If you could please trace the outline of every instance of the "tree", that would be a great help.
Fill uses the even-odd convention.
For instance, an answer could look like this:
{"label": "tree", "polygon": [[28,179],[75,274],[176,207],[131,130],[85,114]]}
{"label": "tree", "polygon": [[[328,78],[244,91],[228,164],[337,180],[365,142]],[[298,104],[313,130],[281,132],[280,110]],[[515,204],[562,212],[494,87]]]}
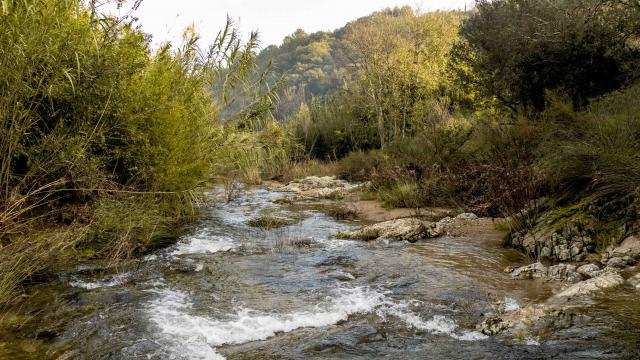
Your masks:
{"label": "tree", "polygon": [[454,12],[442,12],[419,14],[408,7],[384,11],[359,20],[349,26],[346,38],[355,51],[356,55],[355,63],[358,70],[357,77],[361,88],[366,94],[362,99],[364,104],[371,107],[375,116],[382,148],[386,146],[389,142],[406,136],[411,127],[412,122],[421,121],[429,110],[429,104],[441,96],[445,78],[447,57],[457,37],[457,32],[460,16]]}
{"label": "tree", "polygon": [[[621,86],[632,77],[637,75],[630,70],[638,66],[639,48],[631,42],[639,33],[637,4],[633,2],[608,0],[479,0],[473,14],[463,22],[461,33],[463,41],[457,45],[456,60],[466,63],[478,77],[477,87],[487,96],[495,98],[503,104],[513,109],[519,106],[541,112],[545,108],[546,95],[549,90],[558,90],[568,94],[576,108],[585,107],[589,98],[603,94]],[[467,47],[466,52],[459,47]]]}

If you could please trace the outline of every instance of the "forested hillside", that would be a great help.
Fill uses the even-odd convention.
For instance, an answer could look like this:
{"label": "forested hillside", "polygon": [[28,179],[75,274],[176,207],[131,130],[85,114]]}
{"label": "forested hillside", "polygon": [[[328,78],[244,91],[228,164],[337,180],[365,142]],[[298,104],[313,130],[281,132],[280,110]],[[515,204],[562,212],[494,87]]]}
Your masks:
{"label": "forested hillside", "polygon": [[[589,194],[591,203],[616,203],[615,207],[634,208],[639,181],[637,166],[640,159],[634,149],[639,145],[636,105],[632,99],[636,96],[640,65],[640,6],[635,2],[611,0],[574,0],[552,1],[503,0],[478,2],[470,12],[418,12],[408,7],[384,10],[352,22],[334,32],[310,34],[299,31],[287,38],[281,46],[267,48],[260,55],[261,61],[272,60],[276,73],[284,76],[276,117],[294,136],[301,147],[298,158],[337,161],[338,173],[347,180],[372,181],[371,194],[391,207],[460,206],[478,213],[499,216],[519,214],[525,209],[526,217],[515,216],[513,227],[526,229],[538,222],[536,211],[578,203]],[[604,234],[600,246],[618,240]],[[634,220],[625,226],[635,227]]]}

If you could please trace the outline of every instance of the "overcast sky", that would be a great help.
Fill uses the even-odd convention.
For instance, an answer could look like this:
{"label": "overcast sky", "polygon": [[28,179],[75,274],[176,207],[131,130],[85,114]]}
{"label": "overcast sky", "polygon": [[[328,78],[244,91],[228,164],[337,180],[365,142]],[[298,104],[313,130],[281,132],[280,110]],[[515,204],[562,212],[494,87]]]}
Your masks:
{"label": "overcast sky", "polygon": [[473,3],[473,0],[269,0],[144,0],[136,14],[144,30],[153,35],[153,43],[157,44],[166,41],[176,42],[180,40],[184,28],[191,24],[195,25],[205,42],[210,43],[217,32],[224,24],[228,13],[238,24],[244,35],[253,30],[259,30],[262,48],[272,44],[280,44],[285,36],[293,33],[296,29],[301,28],[308,32],[323,30],[333,30],[342,26],[349,21],[383,8],[403,5],[418,6],[423,10],[452,9],[464,8],[465,3]]}

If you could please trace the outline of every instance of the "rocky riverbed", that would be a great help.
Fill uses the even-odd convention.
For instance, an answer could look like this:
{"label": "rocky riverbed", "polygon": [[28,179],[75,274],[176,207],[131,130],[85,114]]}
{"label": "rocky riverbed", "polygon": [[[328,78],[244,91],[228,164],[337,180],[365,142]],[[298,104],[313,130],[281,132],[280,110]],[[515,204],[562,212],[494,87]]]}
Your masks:
{"label": "rocky riverbed", "polygon": [[[503,234],[495,230],[492,219],[478,218],[472,214],[422,215],[408,212],[398,219],[392,216],[376,223],[362,219],[336,220],[326,209],[359,190],[361,185],[344,183],[330,178],[311,178],[285,185],[248,189],[230,203],[212,202],[202,208],[200,218],[179,243],[117,268],[92,263],[60,274],[55,282],[31,287],[22,306],[6,314],[0,340],[1,358],[126,359],[143,357],[153,359],[391,359],[545,359],[637,358],[640,354],[640,310],[637,269],[626,262],[622,268],[609,259],[629,257],[628,246],[612,248],[606,263],[586,261],[568,264],[536,263],[515,249],[502,247]],[[214,201],[221,193],[216,189],[207,195]]]}

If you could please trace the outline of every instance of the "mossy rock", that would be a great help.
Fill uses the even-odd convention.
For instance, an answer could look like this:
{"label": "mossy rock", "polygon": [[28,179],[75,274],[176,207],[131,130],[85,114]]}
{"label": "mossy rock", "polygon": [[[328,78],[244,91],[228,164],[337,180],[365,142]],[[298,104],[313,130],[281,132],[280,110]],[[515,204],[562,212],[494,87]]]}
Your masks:
{"label": "mossy rock", "polygon": [[296,224],[302,220],[301,218],[287,218],[268,215],[264,215],[257,218],[249,220],[246,224],[252,227],[264,229],[275,229],[284,227]]}
{"label": "mossy rock", "polygon": [[586,198],[579,202],[566,206],[554,208],[546,212],[539,217],[532,228],[526,232],[514,232],[509,236],[508,244],[523,249],[527,254],[536,258],[554,261],[582,261],[591,253],[598,253],[604,251],[611,243],[615,244],[637,229],[637,214],[634,203],[628,199],[594,200]]}

